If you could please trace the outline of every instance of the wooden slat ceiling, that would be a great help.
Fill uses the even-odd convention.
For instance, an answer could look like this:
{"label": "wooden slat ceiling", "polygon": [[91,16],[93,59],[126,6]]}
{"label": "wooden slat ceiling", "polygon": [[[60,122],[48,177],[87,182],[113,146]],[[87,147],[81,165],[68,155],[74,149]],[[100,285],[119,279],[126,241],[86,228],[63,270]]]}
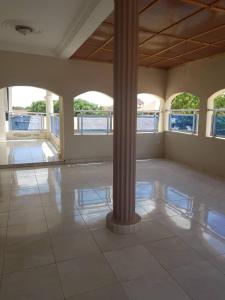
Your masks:
{"label": "wooden slat ceiling", "polygon": [[[140,18],[139,25],[139,66],[162,68],[167,69],[188,62],[211,56],[220,53],[225,52],[225,0],[153,0],[138,0],[139,4],[139,14]],[[74,54],[71,58],[105,62],[113,62],[113,26],[114,18],[112,14],[105,20],[93,34]]]}

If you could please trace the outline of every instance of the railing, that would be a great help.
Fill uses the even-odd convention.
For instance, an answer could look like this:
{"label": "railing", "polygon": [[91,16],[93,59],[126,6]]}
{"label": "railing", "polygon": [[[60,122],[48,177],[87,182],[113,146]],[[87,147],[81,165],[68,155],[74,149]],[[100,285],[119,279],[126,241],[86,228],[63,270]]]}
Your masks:
{"label": "railing", "polygon": [[50,117],[50,129],[51,133],[55,135],[57,137],[61,136],[60,135],[60,119],[59,114],[51,114]]}
{"label": "railing", "polygon": [[169,119],[169,131],[173,131],[196,134],[198,130],[199,110],[193,109],[192,109],[172,109],[174,110],[170,110]]}
{"label": "railing", "polygon": [[161,112],[157,111],[138,111],[137,116],[137,132],[158,132],[159,114]]}
{"label": "railing", "polygon": [[213,109],[212,112],[213,112],[212,117],[212,124],[211,135],[217,137],[225,137],[225,109]]}
{"label": "railing", "polygon": [[[82,134],[89,134],[93,133],[104,134],[108,134],[113,132],[113,111],[83,110],[79,110],[74,113],[74,127],[75,133]],[[138,111],[137,116],[137,132],[158,132],[159,111]]]}
{"label": "railing", "polygon": [[45,120],[45,114],[43,113],[29,113],[25,112],[27,113],[20,113],[22,114],[16,113],[9,113],[9,120],[8,118],[9,124],[9,130],[12,131],[42,131],[46,129],[45,127],[45,123],[44,118]]}

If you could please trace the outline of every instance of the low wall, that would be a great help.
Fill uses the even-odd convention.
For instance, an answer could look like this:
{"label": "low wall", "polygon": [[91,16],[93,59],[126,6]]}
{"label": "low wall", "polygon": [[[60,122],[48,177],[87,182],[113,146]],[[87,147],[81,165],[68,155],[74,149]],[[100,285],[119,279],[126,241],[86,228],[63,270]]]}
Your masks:
{"label": "low wall", "polygon": [[[67,155],[71,158],[65,160],[68,162],[90,162],[97,161],[112,160],[113,156],[113,135],[111,134],[109,135],[75,135],[71,140],[71,147],[69,147],[70,151]],[[137,159],[159,158],[163,157],[163,133],[138,133],[137,136]]]}
{"label": "low wall", "polygon": [[36,139],[47,139],[48,137],[48,132],[46,131],[33,132],[31,131],[10,131],[6,133],[6,138],[9,140],[19,140]]}
{"label": "low wall", "polygon": [[225,162],[224,158],[225,148],[225,143],[224,139],[220,139],[211,137],[202,137],[193,135],[171,132],[164,132],[165,153],[165,157],[188,165],[192,167],[211,174],[219,176],[225,177]]}

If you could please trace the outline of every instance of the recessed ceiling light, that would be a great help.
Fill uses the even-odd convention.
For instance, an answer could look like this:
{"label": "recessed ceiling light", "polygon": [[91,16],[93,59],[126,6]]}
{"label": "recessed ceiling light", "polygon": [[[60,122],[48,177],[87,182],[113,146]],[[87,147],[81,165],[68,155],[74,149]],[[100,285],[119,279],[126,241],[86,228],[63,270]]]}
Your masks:
{"label": "recessed ceiling light", "polygon": [[39,34],[43,32],[44,31],[40,28],[39,28],[38,24],[33,24],[35,23],[25,20],[4,20],[1,25],[4,27],[8,28],[13,31],[15,32],[15,31],[23,35]]}
{"label": "recessed ceiling light", "polygon": [[23,35],[25,35],[30,34],[34,32],[33,28],[25,25],[15,25],[15,30],[19,33]]}

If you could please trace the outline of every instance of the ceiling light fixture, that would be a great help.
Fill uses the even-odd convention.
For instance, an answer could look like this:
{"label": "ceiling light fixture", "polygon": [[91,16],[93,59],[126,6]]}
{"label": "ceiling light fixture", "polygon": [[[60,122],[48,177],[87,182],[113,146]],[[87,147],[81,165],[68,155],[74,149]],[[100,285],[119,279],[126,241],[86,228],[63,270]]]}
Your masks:
{"label": "ceiling light fixture", "polygon": [[33,28],[25,25],[15,25],[15,30],[19,33],[23,35],[25,35],[30,34],[34,32]]}

